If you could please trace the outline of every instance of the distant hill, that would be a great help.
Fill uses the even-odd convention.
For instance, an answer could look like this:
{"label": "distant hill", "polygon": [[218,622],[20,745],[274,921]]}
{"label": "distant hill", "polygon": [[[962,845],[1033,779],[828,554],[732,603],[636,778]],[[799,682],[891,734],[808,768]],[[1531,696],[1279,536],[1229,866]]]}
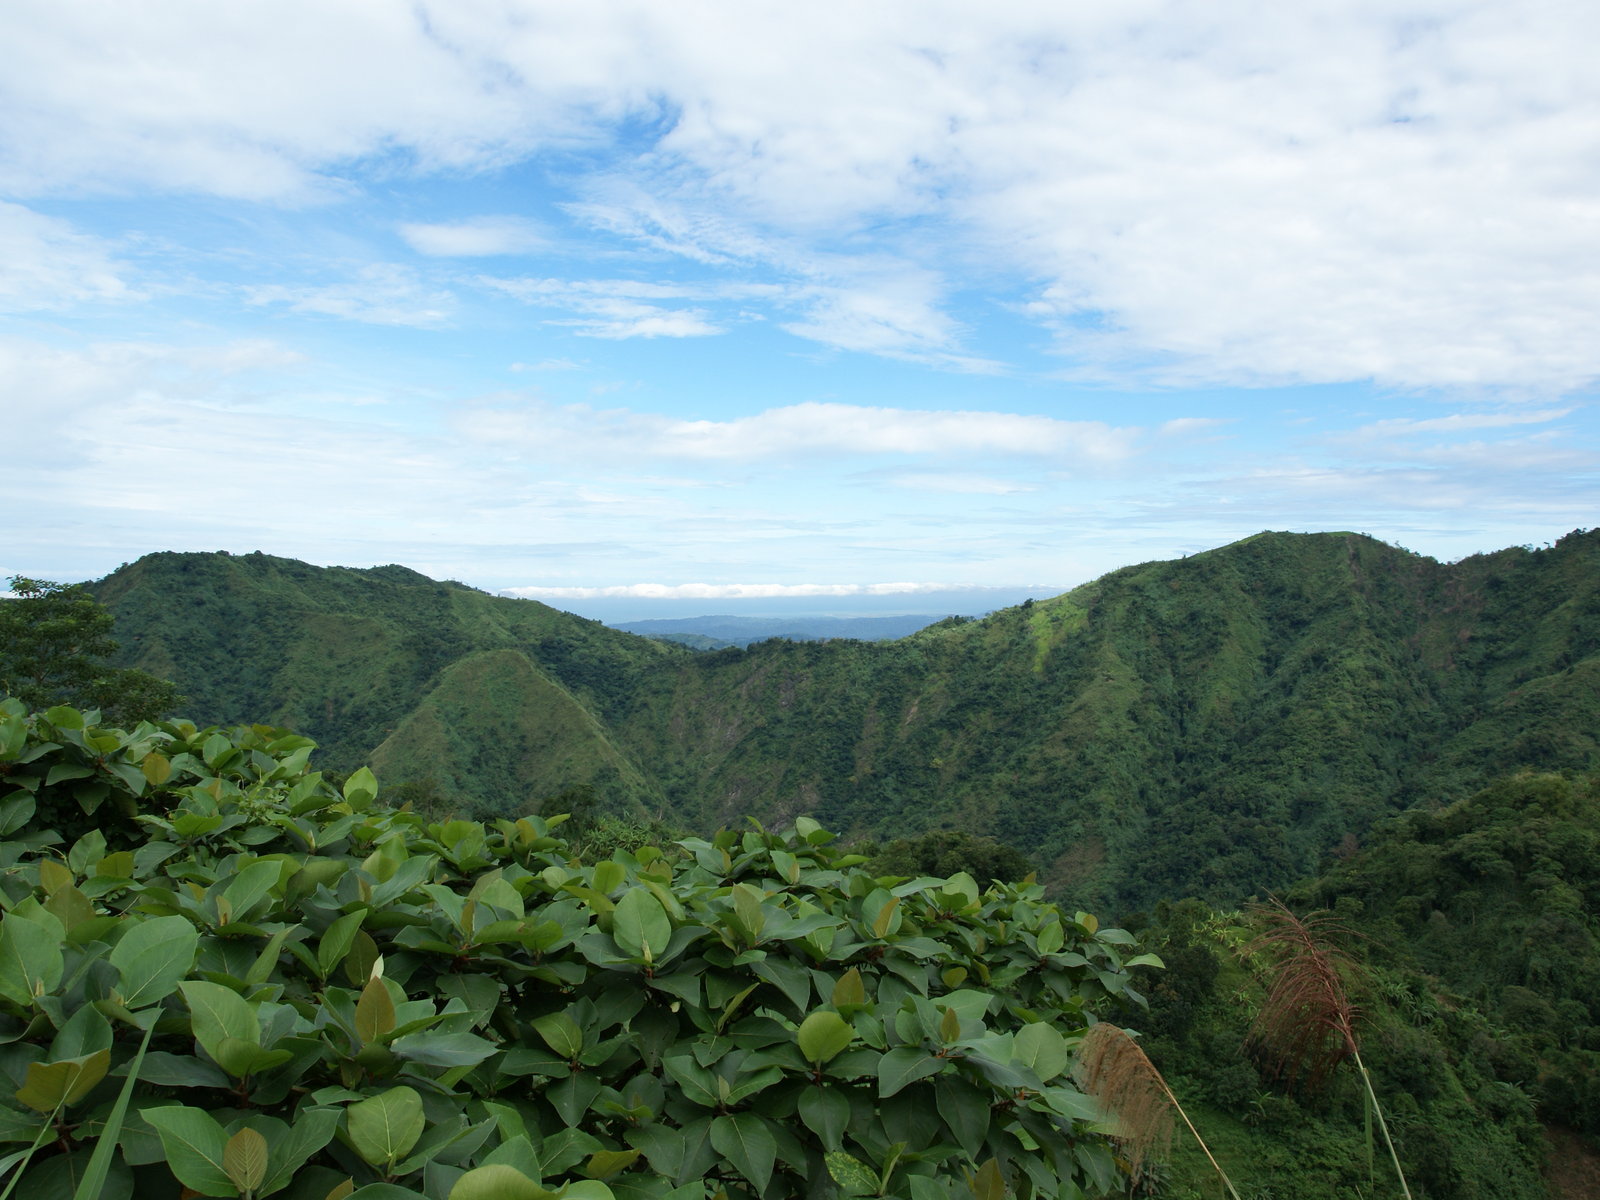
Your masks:
{"label": "distant hill", "polygon": [[610,628],[654,638],[678,642],[694,649],[716,649],[747,646],[756,642],[777,638],[794,641],[853,640],[891,640],[909,635],[941,619],[941,615],[829,617],[825,616],[753,617],[716,615],[702,617],[641,620],[609,624]]}
{"label": "distant hill", "polygon": [[1446,565],[1356,534],[1262,534],[1201,555],[1125,568],[1066,594],[973,619],[945,619],[898,641],[765,642],[706,653],[636,636],[542,606],[429,580],[403,568],[325,569],[263,555],[151,554],[93,586],[116,615],[126,661],[173,679],[205,720],[281,722],[316,738],[335,768],[370,760],[383,779],[423,781],[479,810],[513,811],[577,784],[591,783],[605,800],[701,826],[813,814],[831,827],[884,838],[948,827],[999,837],[1028,852],[1057,891],[1088,906],[1133,906],[1188,893],[1220,903],[1306,875],[1332,847],[1359,840],[1375,819],[1419,803],[1453,801],[1515,767],[1600,768],[1600,531],[1572,534],[1546,550],[1512,548]]}

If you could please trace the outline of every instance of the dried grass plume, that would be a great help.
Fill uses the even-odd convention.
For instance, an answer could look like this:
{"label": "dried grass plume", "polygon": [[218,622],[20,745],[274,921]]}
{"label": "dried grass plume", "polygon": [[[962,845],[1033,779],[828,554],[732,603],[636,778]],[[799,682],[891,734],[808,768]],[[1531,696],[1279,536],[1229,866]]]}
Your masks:
{"label": "dried grass plume", "polygon": [[1089,1028],[1078,1050],[1077,1077],[1084,1092],[1095,1099],[1117,1124],[1116,1136],[1128,1154],[1131,1174],[1137,1179],[1147,1157],[1166,1158],[1172,1140],[1174,1100],[1161,1075],[1129,1033],[1106,1021]]}

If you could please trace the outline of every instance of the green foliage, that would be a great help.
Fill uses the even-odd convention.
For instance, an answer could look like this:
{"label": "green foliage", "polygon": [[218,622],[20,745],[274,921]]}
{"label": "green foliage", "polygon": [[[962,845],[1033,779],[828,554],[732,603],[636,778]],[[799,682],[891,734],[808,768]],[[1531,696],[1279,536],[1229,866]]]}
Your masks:
{"label": "green foliage", "polygon": [[893,643],[770,643],[695,654],[542,607],[435,582],[399,568],[325,570],[268,556],[151,555],[95,586],[131,642],[126,662],[175,678],[203,710],[227,720],[266,719],[316,738],[339,770],[369,762],[388,779],[429,779],[445,806],[493,801],[514,812],[574,784],[591,784],[611,813],[651,812],[689,828],[709,829],[750,815],[774,825],[805,811],[853,837],[913,839],[946,828],[1024,848],[1049,892],[1084,905],[1131,909],[1183,894],[1226,905],[1310,875],[1326,852],[1424,797],[1457,800],[1515,767],[1600,768],[1600,532],[1591,530],[1537,551],[1515,549],[1444,565],[1353,534],[1265,534],[1185,560],[1129,567],[1067,594],[971,621],[945,622]]}
{"label": "green foliage", "polygon": [[10,579],[12,597],[0,601],[0,695],[16,698],[25,708],[44,710],[62,704],[99,709],[111,720],[132,723],[159,718],[171,712],[181,701],[173,685],[139,669],[112,666],[106,660],[120,649],[111,635],[114,617],[80,585],[68,585],[19,577]]}
{"label": "green foliage", "polygon": [[936,830],[916,837],[894,839],[874,854],[869,865],[874,873],[884,875],[950,875],[965,873],[985,882],[1005,882],[1025,879],[1037,869],[1020,851],[993,838],[954,830]]}
{"label": "green foliage", "polygon": [[[1362,1053],[1394,1136],[1396,1151],[1417,1194],[1542,1200],[1543,1125],[1599,1132],[1600,1026],[1594,1004],[1600,960],[1600,781],[1591,776],[1519,772],[1454,805],[1409,812],[1375,827],[1370,842],[1287,895],[1296,907],[1323,907],[1366,935],[1348,945],[1360,970],[1345,981],[1363,985],[1350,996],[1363,1018]],[[1145,1048],[1183,1097],[1210,1108],[1196,1117],[1227,1160],[1253,1162],[1252,1177],[1276,1193],[1328,1199],[1371,1187],[1358,1073],[1337,1072],[1326,1095],[1275,1087],[1237,1054],[1272,976],[1248,953],[1249,933],[1240,917],[1187,901],[1158,907],[1150,924],[1132,923],[1168,967],[1150,986]],[[1179,1151],[1171,1178],[1177,1196],[1204,1195],[1206,1163]],[[1375,1129],[1378,1168],[1386,1152]]]}
{"label": "green foliage", "polygon": [[[1092,1017],[1136,1006],[1129,935],[1046,903],[1035,884],[979,888],[969,876],[880,881],[807,817],[785,832],[726,832],[584,860],[541,818],[437,821],[388,807],[370,770],[353,771],[337,789],[308,767],[309,742],[273,729],[142,725],[135,733],[98,729],[73,712],[28,718],[6,709],[1,765],[12,788],[0,801],[10,836],[0,850],[0,1136],[21,1195],[66,1195],[87,1170],[109,1200],[190,1190],[203,1196],[474,1200],[515,1196],[608,1200],[881,1195],[920,1200],[1081,1195],[1118,1186],[1120,1170],[1091,1103],[1067,1076],[1070,1049]],[[118,845],[92,830],[65,849],[36,822],[46,800],[69,812],[83,777],[51,777],[101,749],[111,764],[100,806],[131,807],[143,837]]]}

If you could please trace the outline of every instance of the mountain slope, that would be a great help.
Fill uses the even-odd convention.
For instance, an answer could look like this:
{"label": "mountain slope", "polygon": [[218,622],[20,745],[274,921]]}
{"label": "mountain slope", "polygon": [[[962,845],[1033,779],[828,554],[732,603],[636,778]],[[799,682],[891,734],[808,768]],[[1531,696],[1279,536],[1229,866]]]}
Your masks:
{"label": "mountain slope", "polygon": [[701,654],[627,635],[532,602],[498,598],[396,568],[323,570],[267,556],[151,555],[95,586],[115,614],[130,662],[173,678],[209,720],[281,720],[317,738],[335,767],[373,758],[400,777],[431,776],[444,791],[506,809],[577,783],[594,782],[612,805],[644,805],[696,825],[809,814],[849,832],[891,837],[946,826],[1000,837],[1026,850],[1054,888],[1089,905],[1142,905],[1161,895],[1197,894],[1219,903],[1308,874],[1330,848],[1361,836],[1376,818],[1426,799],[1458,799],[1509,768],[1600,767],[1600,532],[1570,535],[1546,550],[1510,549],[1445,565],[1355,534],[1263,534],[1199,556],[1126,568],[1064,595],[971,620],[949,619],[895,643],[768,643]]}

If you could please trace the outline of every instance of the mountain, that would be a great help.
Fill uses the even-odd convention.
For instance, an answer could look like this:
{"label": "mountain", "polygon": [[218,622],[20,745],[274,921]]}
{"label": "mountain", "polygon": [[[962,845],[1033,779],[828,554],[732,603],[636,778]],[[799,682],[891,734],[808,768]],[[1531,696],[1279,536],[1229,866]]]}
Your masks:
{"label": "mountain", "polygon": [[173,679],[207,720],[282,723],[316,738],[333,768],[370,761],[383,779],[418,781],[474,811],[517,809],[576,785],[591,784],[605,801],[698,827],[809,814],[847,833],[887,838],[947,827],[996,836],[1026,851],[1055,891],[1088,907],[1135,907],[1185,893],[1221,903],[1307,875],[1333,847],[1356,845],[1376,819],[1422,802],[1449,802],[1518,767],[1600,768],[1600,531],[1575,532],[1547,549],[1514,548],[1446,564],[1355,534],[1262,534],[1204,554],[1125,568],[1063,595],[998,611],[981,619],[949,618],[895,642],[769,642],[702,653],[397,568],[322,568],[262,555],[151,554],[93,586],[115,615],[127,662]]}
{"label": "mountain", "polygon": [[611,628],[681,643],[695,649],[714,649],[741,646],[773,638],[800,641],[840,639],[861,640],[885,640],[907,636],[941,619],[938,615],[914,615],[833,617],[827,616],[755,617],[728,615],[642,620],[609,624]]}

